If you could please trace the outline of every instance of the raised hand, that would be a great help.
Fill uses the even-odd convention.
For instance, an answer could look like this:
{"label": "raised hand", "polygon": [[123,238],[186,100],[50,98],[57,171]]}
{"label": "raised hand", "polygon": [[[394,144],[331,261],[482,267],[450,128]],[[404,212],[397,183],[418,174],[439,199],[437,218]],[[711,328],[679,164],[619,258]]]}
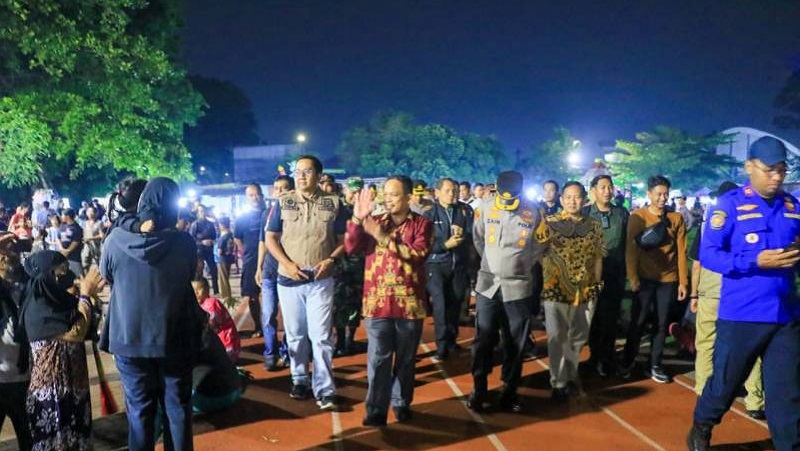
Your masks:
{"label": "raised hand", "polygon": [[370,215],[373,210],[373,204],[370,191],[367,189],[362,189],[359,193],[355,200],[354,209],[354,216],[358,219],[363,221],[365,219]]}

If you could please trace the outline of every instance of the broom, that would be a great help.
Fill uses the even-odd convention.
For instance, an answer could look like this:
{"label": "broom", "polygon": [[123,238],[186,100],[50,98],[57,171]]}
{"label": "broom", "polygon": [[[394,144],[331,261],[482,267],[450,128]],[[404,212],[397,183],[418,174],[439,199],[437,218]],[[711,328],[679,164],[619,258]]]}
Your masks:
{"label": "broom", "polygon": [[106,378],[98,347],[96,342],[92,342],[92,349],[97,370],[100,389],[101,415],[105,416],[118,412],[118,407]]}

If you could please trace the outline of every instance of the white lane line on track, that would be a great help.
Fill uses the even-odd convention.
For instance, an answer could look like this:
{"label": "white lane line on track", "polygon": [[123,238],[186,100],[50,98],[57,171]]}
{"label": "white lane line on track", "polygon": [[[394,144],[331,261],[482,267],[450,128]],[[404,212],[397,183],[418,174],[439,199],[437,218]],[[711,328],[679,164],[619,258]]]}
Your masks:
{"label": "white lane line on track", "polygon": [[[768,430],[768,425],[763,421],[757,420],[744,413],[737,409],[733,405],[729,410],[748,420]],[[695,393],[694,387],[676,377],[672,379],[679,385],[686,388]]]}
{"label": "white lane line on track", "polygon": [[338,411],[332,411],[331,413],[334,448],[337,451],[344,451],[342,432],[342,428],[339,413]]}
{"label": "white lane line on track", "polygon": [[[507,451],[507,449],[494,433],[489,432],[488,426],[482,417],[482,416],[468,408],[467,405],[466,397],[454,381],[449,375],[441,363],[438,360],[434,362],[438,369],[442,374],[443,378],[450,388],[453,393],[457,396],[459,400],[475,422],[481,426],[486,437],[492,444],[497,451]],[[419,344],[423,351],[427,354],[431,353],[431,349],[424,343]]]}
{"label": "white lane line on track", "polygon": [[[593,407],[602,411],[638,438],[657,450],[662,451],[667,451],[666,449],[640,431],[620,417],[608,408],[601,406],[599,406],[589,398],[588,401]],[[549,366],[540,359],[535,360],[535,362],[545,369],[549,371]]]}

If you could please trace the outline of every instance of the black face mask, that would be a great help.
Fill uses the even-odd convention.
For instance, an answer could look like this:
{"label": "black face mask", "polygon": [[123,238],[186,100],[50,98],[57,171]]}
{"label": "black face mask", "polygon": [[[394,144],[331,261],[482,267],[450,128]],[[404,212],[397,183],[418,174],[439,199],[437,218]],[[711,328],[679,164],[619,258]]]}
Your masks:
{"label": "black face mask", "polygon": [[67,290],[73,287],[75,282],[75,277],[72,272],[68,272],[64,275],[57,277],[57,283],[60,288]]}

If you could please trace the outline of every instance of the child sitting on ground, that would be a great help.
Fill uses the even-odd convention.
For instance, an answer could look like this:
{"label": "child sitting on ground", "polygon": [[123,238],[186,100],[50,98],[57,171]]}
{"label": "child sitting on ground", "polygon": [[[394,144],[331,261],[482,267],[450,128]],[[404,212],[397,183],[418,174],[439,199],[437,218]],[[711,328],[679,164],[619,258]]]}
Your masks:
{"label": "child sitting on ground", "polygon": [[218,298],[213,297],[209,297],[209,283],[204,277],[191,282],[198,301],[203,310],[209,314],[209,326],[212,331],[216,333],[223,345],[230,359],[235,363],[240,353],[240,339],[234,321],[227,310]]}

